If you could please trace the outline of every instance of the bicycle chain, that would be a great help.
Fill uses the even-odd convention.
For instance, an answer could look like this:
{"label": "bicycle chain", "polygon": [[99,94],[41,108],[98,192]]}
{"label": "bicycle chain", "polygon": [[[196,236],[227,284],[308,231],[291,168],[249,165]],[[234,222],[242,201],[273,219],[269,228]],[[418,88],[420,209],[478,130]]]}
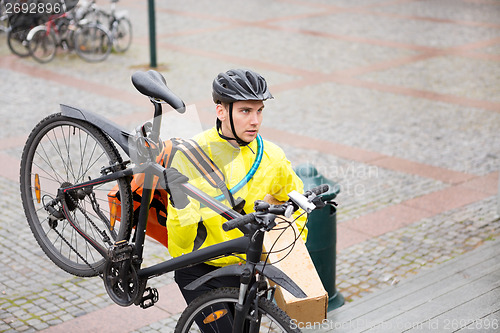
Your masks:
{"label": "bicycle chain", "polygon": [[94,273],[102,279],[103,277],[102,273],[100,273],[83,257],[67,240],[56,228],[53,228],[54,232],[67,244],[70,249],[71,250],[88,266],[94,271]]}
{"label": "bicycle chain", "polygon": [[[75,200],[70,194],[64,197],[69,198],[72,202],[79,210],[85,218],[93,227],[97,232],[103,236],[103,241],[111,245],[109,239],[108,235],[106,235],[105,231],[101,231],[82,208],[78,204]],[[90,268],[94,271],[94,273],[102,279],[103,278],[103,274],[99,272],[80,254],[70,243],[59,231],[54,228],[53,229],[56,233],[80,259]]]}
{"label": "bicycle chain", "polygon": [[110,247],[112,244],[109,237],[106,233],[105,231],[101,231],[97,226],[90,218],[85,211],[85,210],[82,209],[71,195],[67,195],[69,196],[65,196],[65,198],[68,197],[71,199],[73,204],[79,209],[82,214],[89,222],[93,227],[103,238],[103,242],[107,243]]}

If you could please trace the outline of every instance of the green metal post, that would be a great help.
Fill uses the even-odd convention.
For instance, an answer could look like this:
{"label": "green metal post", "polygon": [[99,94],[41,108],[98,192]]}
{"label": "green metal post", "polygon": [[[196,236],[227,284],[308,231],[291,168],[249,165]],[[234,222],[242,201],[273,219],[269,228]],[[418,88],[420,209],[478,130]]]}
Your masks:
{"label": "green metal post", "polygon": [[155,7],[154,0],[149,0],[148,3],[149,28],[150,51],[150,67],[152,68],[156,68],[157,66],[156,51],[156,46],[155,13]]}
{"label": "green metal post", "polygon": [[[336,229],[336,208],[331,204],[327,204],[323,209],[313,211],[309,214],[307,223],[308,233],[306,246],[323,285],[329,296],[328,307],[328,311],[338,308],[344,304],[344,299],[340,292],[336,290],[336,242],[337,238]],[[304,190],[309,190],[314,187],[323,184],[329,184],[330,190],[322,195],[326,200],[333,200],[340,191],[339,185],[319,174],[316,168],[309,164],[304,164],[299,166],[294,170],[304,183]]]}

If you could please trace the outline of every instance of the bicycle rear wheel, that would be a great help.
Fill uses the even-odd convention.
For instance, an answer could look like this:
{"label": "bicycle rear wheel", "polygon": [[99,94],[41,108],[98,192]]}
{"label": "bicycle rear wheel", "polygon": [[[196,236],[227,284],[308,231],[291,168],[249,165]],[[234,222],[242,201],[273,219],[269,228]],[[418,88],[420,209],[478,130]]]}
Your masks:
{"label": "bicycle rear wheel", "polygon": [[[100,177],[102,168],[121,162],[121,157],[112,142],[99,129],[88,123],[63,116],[58,113],[44,119],[34,128],[27,141],[22,154],[20,176],[22,202],[29,225],[38,243],[49,258],[58,266],[71,274],[79,276],[95,276],[102,271],[105,261],[103,257],[89,242],[96,244],[106,249],[113,243],[130,237],[130,222],[132,214],[132,197],[129,180],[123,178],[112,182],[90,186],[81,190],[58,197],[58,188],[67,187]],[[55,211],[66,211],[64,217],[55,220],[50,218],[48,207]],[[110,204],[108,196],[112,192],[121,202],[115,205]],[[112,226],[113,222],[111,209],[117,216],[116,223]]]}
{"label": "bicycle rear wheel", "polygon": [[[232,312],[238,301],[239,293],[239,289],[235,288],[219,288],[211,291],[199,297],[189,304],[180,317],[175,328],[174,333],[200,332],[196,322],[205,324],[203,332],[232,332]],[[297,333],[301,331],[297,328],[293,328],[292,322],[287,314],[272,302],[264,298],[260,298],[258,308],[260,320],[260,324],[258,332],[282,332]],[[255,315],[253,308],[248,315],[251,316]],[[247,318],[244,326],[248,326],[249,322]]]}
{"label": "bicycle rear wheel", "polygon": [[55,57],[57,46],[55,37],[53,33],[48,31],[46,27],[36,27],[29,35],[28,48],[31,55],[35,60],[41,63],[48,63]]}
{"label": "bicycle rear wheel", "polygon": [[112,50],[112,39],[109,32],[99,25],[92,24],[88,24],[77,29],[74,35],[75,52],[83,59],[89,62],[97,62],[105,60]]}
{"label": "bicycle rear wheel", "polygon": [[113,23],[113,41],[116,52],[124,52],[128,50],[131,44],[132,40],[132,26],[131,22],[128,18],[124,17],[119,19]]}

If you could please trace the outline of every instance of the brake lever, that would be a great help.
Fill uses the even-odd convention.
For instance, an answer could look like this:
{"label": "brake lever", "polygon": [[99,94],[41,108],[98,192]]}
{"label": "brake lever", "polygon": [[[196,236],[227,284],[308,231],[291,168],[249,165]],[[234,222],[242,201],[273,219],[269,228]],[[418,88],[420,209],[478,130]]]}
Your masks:
{"label": "brake lever", "polygon": [[276,216],[271,214],[266,214],[266,215],[263,219],[263,228],[265,231],[269,231],[273,229],[276,225],[276,224],[275,220]]}
{"label": "brake lever", "polygon": [[320,209],[325,207],[326,205],[325,200],[324,202],[320,196],[315,196],[311,201],[316,207],[316,209]]}

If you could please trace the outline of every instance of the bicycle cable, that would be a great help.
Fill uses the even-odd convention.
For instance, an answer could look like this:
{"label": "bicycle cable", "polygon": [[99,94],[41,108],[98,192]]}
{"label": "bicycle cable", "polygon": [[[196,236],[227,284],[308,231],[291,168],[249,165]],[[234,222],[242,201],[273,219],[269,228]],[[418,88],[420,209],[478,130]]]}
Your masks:
{"label": "bicycle cable", "polygon": [[[281,217],[281,218],[288,226],[282,228],[282,230],[280,234],[273,243],[269,251],[265,252],[267,255],[262,270],[264,270],[269,258],[270,254],[282,252],[290,248],[290,250],[280,259],[273,262],[269,262],[269,264],[274,265],[282,261],[291,254],[296,243],[298,239],[301,235],[304,229],[303,227],[298,236],[296,230],[292,226],[294,222],[306,213],[304,212],[297,217],[292,221],[288,221]],[[294,234],[294,240],[290,244],[283,248],[275,251],[273,251],[274,246],[278,243],[278,241],[283,235],[286,230],[291,227]],[[280,228],[276,230],[281,230]]]}

